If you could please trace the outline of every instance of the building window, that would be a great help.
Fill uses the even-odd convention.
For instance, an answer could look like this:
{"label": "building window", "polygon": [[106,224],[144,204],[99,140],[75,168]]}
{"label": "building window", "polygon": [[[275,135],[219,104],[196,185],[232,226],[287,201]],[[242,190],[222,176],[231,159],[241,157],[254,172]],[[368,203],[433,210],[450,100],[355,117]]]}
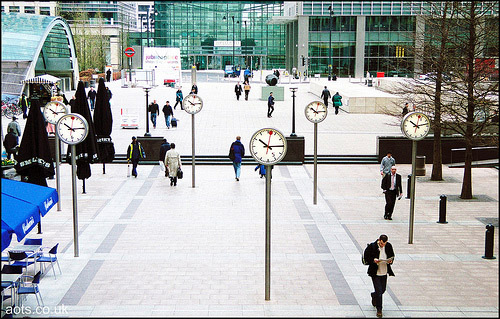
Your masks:
{"label": "building window", "polygon": [[19,6],[9,6],[9,12],[20,12]]}
{"label": "building window", "polygon": [[35,14],[35,7],[33,6],[25,6],[24,9],[24,13],[33,14]]}
{"label": "building window", "polygon": [[45,15],[49,16],[51,15],[50,12],[50,7],[40,7],[40,15]]}

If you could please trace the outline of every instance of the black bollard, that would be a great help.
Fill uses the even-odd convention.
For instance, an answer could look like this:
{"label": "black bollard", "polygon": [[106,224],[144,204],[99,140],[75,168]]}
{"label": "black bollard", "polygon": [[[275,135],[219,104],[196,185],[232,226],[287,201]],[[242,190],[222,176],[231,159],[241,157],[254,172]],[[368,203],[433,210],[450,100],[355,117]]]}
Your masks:
{"label": "black bollard", "polygon": [[493,256],[494,240],[494,226],[491,224],[487,224],[489,225],[486,225],[485,246],[485,255],[481,257],[484,259],[495,259],[497,258]]}
{"label": "black bollard", "polygon": [[410,199],[411,187],[411,176],[413,175],[409,174],[408,176],[407,187],[407,194],[406,199]]}
{"label": "black bollard", "polygon": [[437,223],[447,224],[446,217],[446,208],[447,196],[443,194],[443,195],[440,196],[439,211],[439,220]]}

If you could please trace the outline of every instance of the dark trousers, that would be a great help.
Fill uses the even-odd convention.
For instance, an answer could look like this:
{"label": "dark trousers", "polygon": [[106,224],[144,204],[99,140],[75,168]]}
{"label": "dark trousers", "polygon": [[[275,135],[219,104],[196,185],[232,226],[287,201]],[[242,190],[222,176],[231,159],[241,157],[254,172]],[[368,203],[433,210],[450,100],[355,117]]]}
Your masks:
{"label": "dark trousers", "polygon": [[272,105],[268,105],[268,112],[267,116],[270,117],[271,117],[274,110],[274,106]]}
{"label": "dark trousers", "polygon": [[137,177],[137,171],[136,169],[138,165],[139,160],[138,158],[136,159],[132,159],[131,161],[133,165],[132,171],[132,175]]}
{"label": "dark trousers", "polygon": [[385,193],[385,197],[386,203],[385,208],[385,212],[384,216],[391,217],[392,217],[393,212],[397,195],[397,191],[395,190],[387,190]]}
{"label": "dark trousers", "polygon": [[241,94],[236,93],[238,94],[236,94],[237,100],[239,100]]}
{"label": "dark trousers", "polygon": [[337,115],[339,110],[339,106],[335,106],[335,114]]}
{"label": "dark trousers", "polygon": [[177,182],[177,179],[179,178],[175,177],[170,177],[171,185],[172,185],[176,186]]}
{"label": "dark trousers", "polygon": [[328,106],[328,98],[326,98],[325,100],[324,98],[324,103],[327,108]]}
{"label": "dark trousers", "polygon": [[376,309],[381,311],[382,309],[382,302],[383,304],[382,296],[386,290],[387,282],[387,275],[382,276],[378,276],[376,275],[371,277],[372,279],[373,284],[375,292],[371,293],[372,300],[375,300]]}
{"label": "dark trousers", "polygon": [[248,100],[249,91],[247,90],[245,90],[245,100]]}
{"label": "dark trousers", "polygon": [[177,100],[174,106],[174,109],[176,109],[176,107],[179,103],[180,105],[182,110],[182,102],[178,100]]}

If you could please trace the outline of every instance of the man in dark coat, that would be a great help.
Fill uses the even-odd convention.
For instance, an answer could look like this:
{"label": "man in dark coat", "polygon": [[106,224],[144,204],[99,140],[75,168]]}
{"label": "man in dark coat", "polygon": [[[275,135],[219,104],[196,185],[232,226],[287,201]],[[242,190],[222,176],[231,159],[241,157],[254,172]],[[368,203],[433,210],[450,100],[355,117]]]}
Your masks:
{"label": "man in dark coat", "polygon": [[137,178],[137,167],[140,160],[141,159],[146,157],[144,150],[141,145],[137,140],[135,136],[133,136],[132,139],[132,143],[128,146],[127,153],[127,161],[131,161],[133,165],[132,174],[133,176]]}
{"label": "man in dark coat", "polygon": [[324,90],[322,91],[321,98],[323,98],[324,103],[327,108],[328,106],[328,101],[331,95],[329,89],[328,91],[327,86],[324,86]]}
{"label": "man in dark coat", "polygon": [[240,82],[236,82],[238,83],[235,86],[235,92],[237,99],[238,101],[240,96],[241,95],[243,90],[241,85]]}
{"label": "man in dark coat", "polygon": [[196,84],[197,83],[193,83],[191,91],[193,92],[191,93],[198,94],[198,88]]}
{"label": "man in dark coat", "polygon": [[402,194],[402,188],[401,175],[396,173],[397,169],[396,166],[392,166],[390,173],[385,175],[381,183],[381,187],[385,194],[385,198],[386,202],[385,209],[384,219],[392,220],[392,216],[395,204],[396,198],[397,197],[401,198]]}
{"label": "man in dark coat", "polygon": [[270,92],[270,94],[268,98],[268,108],[267,117],[270,118],[272,117],[272,114],[274,110],[274,101],[273,92]]}
{"label": "man in dark coat", "polygon": [[394,276],[391,266],[395,256],[392,245],[388,241],[387,235],[380,235],[379,239],[368,245],[364,252],[363,256],[365,261],[369,266],[367,272],[372,279],[375,292],[371,292],[372,304],[377,310],[377,317],[382,317],[382,294],[386,291],[387,283],[387,275]]}
{"label": "man in dark coat", "polygon": [[94,110],[95,106],[95,101],[97,94],[93,87],[90,87],[90,91],[88,93],[87,98],[88,98],[90,102],[91,110]]}
{"label": "man in dark coat", "polygon": [[23,112],[23,119],[26,119],[28,117],[27,112],[28,104],[28,100],[25,94],[26,93],[22,93],[22,94],[21,98],[19,102]]}
{"label": "man in dark coat", "polygon": [[167,129],[170,129],[170,121],[172,116],[173,118],[173,111],[171,106],[169,103],[169,101],[166,101],[166,103],[163,108],[162,111],[164,114],[165,119],[166,123]]}
{"label": "man in dark coat", "polygon": [[111,69],[108,69],[106,72],[106,81],[109,82],[110,82],[111,76]]}
{"label": "man in dark coat", "polygon": [[230,159],[231,159],[233,163],[233,167],[235,171],[235,177],[236,181],[239,181],[241,169],[241,164],[243,156],[244,158],[245,150],[244,146],[241,142],[241,137],[237,135],[236,140],[236,141],[231,144],[230,153]]}
{"label": "man in dark coat", "polygon": [[[167,152],[167,151],[171,149],[170,143],[168,143],[166,139],[163,139],[160,148],[160,152],[159,161],[161,162],[160,165],[164,165],[165,161],[165,156]],[[168,173],[166,167],[165,170],[165,177],[168,177]]]}
{"label": "man in dark coat", "polygon": [[110,87],[106,87],[107,97],[108,95],[108,100],[111,100],[112,96],[112,93],[110,89],[108,88]]}
{"label": "man in dark coat", "polygon": [[156,102],[156,100],[155,100],[150,104],[149,109],[151,120],[153,124],[153,128],[156,128],[156,123],[157,115],[159,115],[159,106]]}
{"label": "man in dark coat", "polygon": [[11,159],[11,155],[13,155],[13,159],[17,153],[17,147],[19,143],[19,137],[15,135],[13,131],[14,131],[13,128],[9,128],[9,130],[4,139],[3,144],[7,155],[7,159]]}

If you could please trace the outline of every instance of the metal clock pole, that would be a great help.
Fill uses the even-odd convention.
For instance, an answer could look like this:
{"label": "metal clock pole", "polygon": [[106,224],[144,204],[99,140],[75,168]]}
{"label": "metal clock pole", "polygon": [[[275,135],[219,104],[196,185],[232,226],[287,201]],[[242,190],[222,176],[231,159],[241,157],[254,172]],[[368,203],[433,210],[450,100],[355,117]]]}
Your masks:
{"label": "metal clock pole", "polygon": [[60,179],[60,171],[59,167],[60,157],[60,140],[58,134],[55,134],[55,151],[56,171],[56,187],[59,199],[57,203],[57,211],[61,211],[61,206]]}
{"label": "metal clock pole", "polygon": [[195,188],[195,114],[192,114],[192,188]]}
{"label": "metal clock pole", "polygon": [[74,256],[79,258],[79,253],[78,232],[78,225],[77,202],[77,192],[76,169],[76,161],[75,157],[76,153],[76,145],[72,144],[71,147],[71,152],[72,180],[72,186],[73,208],[73,222],[74,244]]}
{"label": "metal clock pole", "polygon": [[410,204],[409,227],[409,239],[408,243],[413,245],[413,232],[414,221],[415,199],[415,190],[416,168],[416,160],[417,146],[417,142],[416,140],[412,140],[412,168],[411,183],[410,200]]}
{"label": "metal clock pole", "polygon": [[271,175],[272,165],[266,165],[266,220],[265,225],[266,229],[265,240],[265,300],[270,300],[270,284],[271,282],[270,278],[271,274]]}
{"label": "metal clock pole", "polygon": [[318,127],[318,123],[314,123],[314,187],[313,204],[316,205],[317,203],[317,145],[318,133],[317,131]]}

